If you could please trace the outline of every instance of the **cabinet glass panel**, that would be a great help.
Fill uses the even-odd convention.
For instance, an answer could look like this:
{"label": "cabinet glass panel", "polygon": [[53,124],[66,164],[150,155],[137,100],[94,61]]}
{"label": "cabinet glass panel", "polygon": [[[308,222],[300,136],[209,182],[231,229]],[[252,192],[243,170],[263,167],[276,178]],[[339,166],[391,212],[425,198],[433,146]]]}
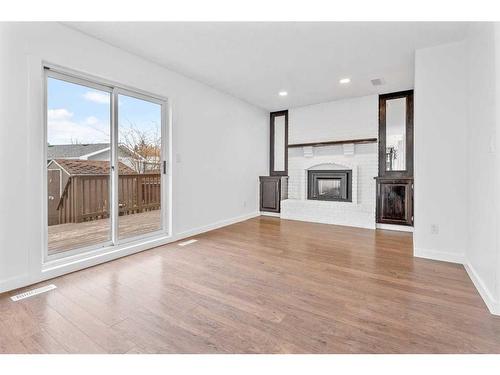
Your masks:
{"label": "cabinet glass panel", "polygon": [[279,172],[285,171],[285,115],[281,116],[274,117],[274,171],[281,171]]}
{"label": "cabinet glass panel", "polygon": [[400,98],[396,99],[391,99],[386,101],[386,171],[402,171],[406,170],[406,98]]}

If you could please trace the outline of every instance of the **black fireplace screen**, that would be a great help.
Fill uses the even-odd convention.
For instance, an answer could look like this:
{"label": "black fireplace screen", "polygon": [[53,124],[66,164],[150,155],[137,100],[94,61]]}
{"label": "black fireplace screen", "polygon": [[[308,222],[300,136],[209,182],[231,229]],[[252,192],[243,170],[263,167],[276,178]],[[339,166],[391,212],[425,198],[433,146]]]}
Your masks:
{"label": "black fireplace screen", "polygon": [[341,201],[352,202],[352,170],[308,170],[308,199],[316,200],[337,201]]}

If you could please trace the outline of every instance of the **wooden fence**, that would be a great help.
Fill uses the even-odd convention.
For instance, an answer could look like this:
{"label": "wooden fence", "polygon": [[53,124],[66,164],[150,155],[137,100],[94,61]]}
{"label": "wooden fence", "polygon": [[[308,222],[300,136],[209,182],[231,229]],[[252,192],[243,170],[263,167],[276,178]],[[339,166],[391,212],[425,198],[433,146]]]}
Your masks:
{"label": "wooden fence", "polygon": [[[109,217],[110,211],[110,189],[109,176],[105,175],[75,175],[70,177],[61,196],[57,209],[59,213],[59,224],[70,223],[76,223],[101,219]],[[161,194],[160,185],[161,178],[160,174],[128,174],[126,175],[120,175],[118,180],[119,188],[119,215],[126,215],[160,209]]]}

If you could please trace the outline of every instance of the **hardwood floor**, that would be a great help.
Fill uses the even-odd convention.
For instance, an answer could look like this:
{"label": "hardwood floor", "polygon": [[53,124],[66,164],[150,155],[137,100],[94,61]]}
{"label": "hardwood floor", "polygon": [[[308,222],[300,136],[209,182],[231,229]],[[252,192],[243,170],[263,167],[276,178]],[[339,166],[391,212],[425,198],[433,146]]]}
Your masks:
{"label": "hardwood floor", "polygon": [[491,316],[461,265],[412,258],[412,236],[408,233],[377,231],[259,217],[194,237],[199,241],[183,248],[174,243],[51,280],[40,285],[54,283],[58,289],[15,303],[8,298],[19,291],[0,295],[0,352],[15,353],[344,353],[500,353],[500,317]]}

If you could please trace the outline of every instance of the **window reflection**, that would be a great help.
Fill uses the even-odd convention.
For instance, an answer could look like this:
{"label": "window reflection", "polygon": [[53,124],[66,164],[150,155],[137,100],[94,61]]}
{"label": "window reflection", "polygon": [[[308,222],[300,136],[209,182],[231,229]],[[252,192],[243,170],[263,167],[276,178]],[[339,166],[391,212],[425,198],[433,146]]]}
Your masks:
{"label": "window reflection", "polygon": [[386,171],[402,171],[406,170],[406,98],[395,99],[387,100],[386,105]]}

